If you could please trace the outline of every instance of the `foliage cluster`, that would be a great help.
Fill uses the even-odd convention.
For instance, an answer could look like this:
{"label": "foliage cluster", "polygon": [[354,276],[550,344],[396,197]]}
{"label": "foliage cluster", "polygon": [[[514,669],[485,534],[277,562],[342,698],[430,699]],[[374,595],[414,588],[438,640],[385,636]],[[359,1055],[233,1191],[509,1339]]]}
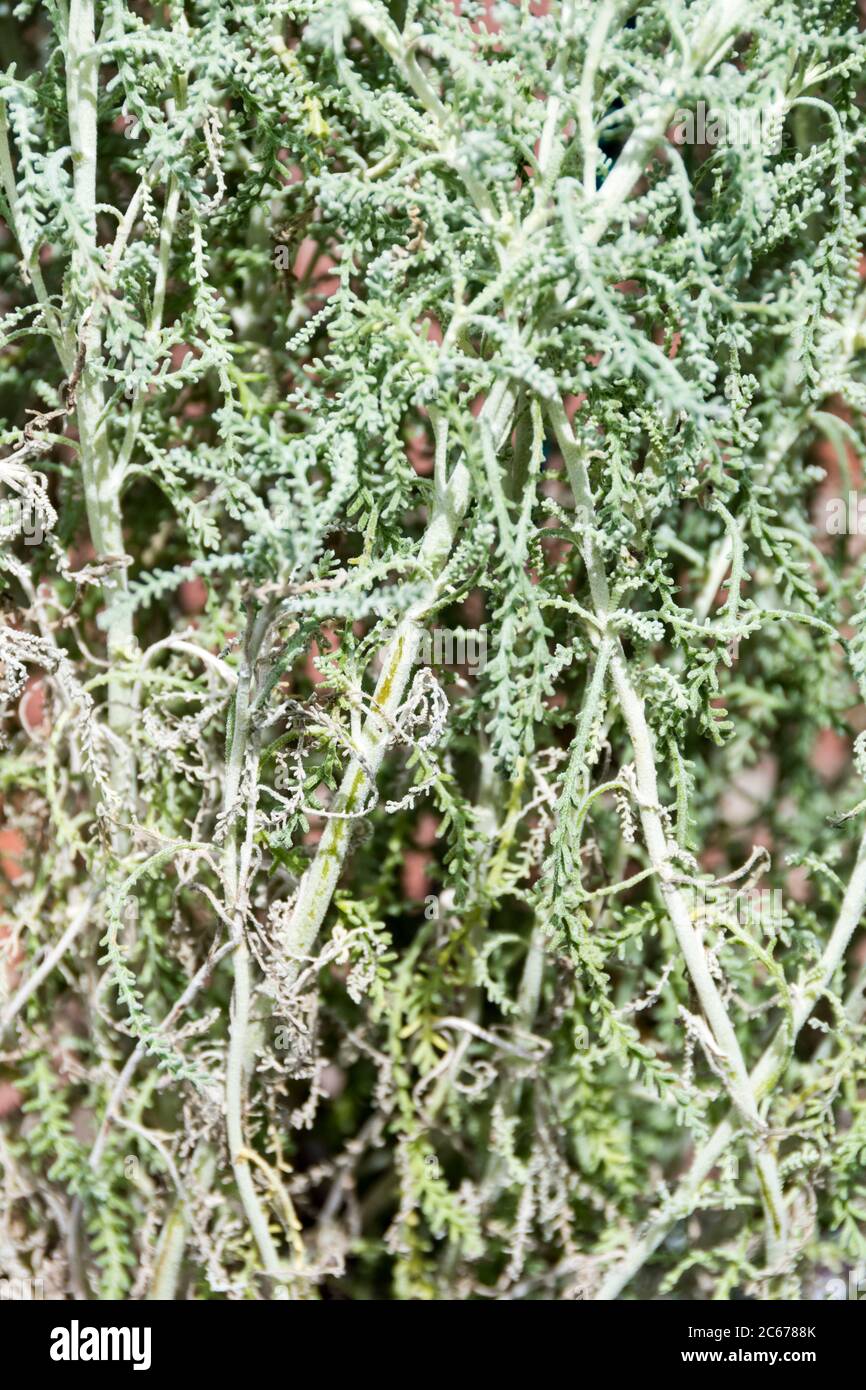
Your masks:
{"label": "foliage cluster", "polygon": [[[0,1140],[2,1273],[43,1278],[54,1297],[228,1299],[802,1298],[866,1256],[866,1034],[860,923],[866,898],[864,554],[850,537],[821,535],[820,505],[828,487],[855,488],[866,449],[863,40],[852,0],[171,0],[48,0],[0,7],[0,465],[4,510],[2,668],[7,876],[0,1056],[8,1112]],[[676,116],[703,103],[773,137],[700,146],[677,139]],[[485,635],[484,664],[428,662],[431,632]]]}

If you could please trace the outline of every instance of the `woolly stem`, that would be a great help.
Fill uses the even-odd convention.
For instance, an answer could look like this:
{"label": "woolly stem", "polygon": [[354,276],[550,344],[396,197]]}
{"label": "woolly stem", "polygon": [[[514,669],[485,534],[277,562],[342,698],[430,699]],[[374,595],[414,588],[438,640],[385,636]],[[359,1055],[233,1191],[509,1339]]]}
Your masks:
{"label": "woolly stem", "polygon": [[[791,991],[794,1001],[793,1038],[783,1026],[767,1047],[750,1075],[750,1086],[757,1101],[769,1094],[790,1058],[793,1043],[841,963],[846,949],[866,910],[866,835],[864,831],[853,871],[831,936],[816,968],[805,973]],[[729,1116],[716,1129],[694,1158],[687,1174],[678,1187],[665,1213],[654,1220],[644,1234],[609,1273],[596,1297],[599,1301],[615,1299],[649,1259],[681,1215],[694,1210],[701,1186],[737,1133],[733,1120]],[[855,991],[862,987],[859,979]]]}
{"label": "woolly stem", "polygon": [[96,896],[95,892],[91,892],[55,945],[48,951],[39,966],[34,969],[10,1000],[0,1019],[0,1042],[17,1015],[47,977],[56,967],[88,924]]}
{"label": "woolly stem", "polygon": [[[678,74],[675,70],[661,84],[658,97],[649,107],[627,141],[616,163],[595,196],[585,238],[589,244],[597,244],[612,219],[643,173],[650,153],[665,131],[675,112],[678,93],[687,73]],[[747,26],[752,17],[769,6],[769,0],[728,0],[719,14],[719,5],[710,5],[704,18],[690,37],[691,74],[708,73],[721,59],[738,34]]]}
{"label": "woolly stem", "polygon": [[[119,476],[113,465],[103,387],[97,371],[103,347],[96,309],[101,290],[96,221],[97,118],[99,61],[95,43],[94,0],[71,0],[66,53],[66,88],[73,171],[73,198],[77,227],[71,262],[71,288],[82,307],[74,356],[83,360],[75,395],[75,413],[79,436],[83,488],[90,534],[98,562],[109,565],[102,583],[107,651],[110,667],[108,686],[108,721],[112,731],[122,739],[130,727],[132,715],[128,677],[119,670],[133,653],[132,617],[125,599],[127,584],[123,558],[124,548]],[[128,751],[115,748],[112,757],[112,784],[119,797],[129,798],[134,778],[134,765]]]}
{"label": "woolly stem", "polygon": [[[607,632],[612,644],[611,677],[633,746],[640,817],[648,853],[685,962],[719,1052],[729,1094],[751,1134],[750,1147],[758,1176],[767,1220],[767,1251],[770,1264],[782,1262],[787,1238],[786,1213],[776,1160],[767,1140],[761,1136],[762,1123],[738,1039],[711,971],[701,939],[693,924],[687,903],[674,881],[672,855],[660,814],[654,743],[642,700],[631,682],[621,642],[613,632]],[[551,403],[549,413],[565,462],[577,509],[585,519],[582,548],[595,614],[603,633],[608,625],[610,597],[602,558],[595,540],[594,502],[584,457],[561,402]]]}
{"label": "woolly stem", "polygon": [[[384,655],[382,670],[374,696],[374,709],[365,724],[359,747],[360,759],[353,759],[344,775],[335,809],[345,813],[361,806],[378,771],[388,743],[388,723],[400,706],[420,639],[418,619],[436,598],[435,581],[429,597],[404,619]],[[303,877],[285,941],[290,952],[299,956],[309,951],[321,927],[342,869],[350,838],[350,821],[331,818],[323,832],[313,864]],[[634,133],[596,196],[587,233],[588,242],[597,242],[630,192],[674,113],[676,83]],[[470,474],[462,460],[455,467],[444,496],[440,496],[421,550],[422,560],[440,574],[469,504]],[[407,67],[402,37],[383,9],[367,0],[352,0],[350,11],[400,67],[419,99],[434,118],[441,119],[440,102],[416,63]],[[705,21],[699,31],[695,52],[697,61],[711,62],[729,38],[736,35],[745,16],[756,7],[747,0],[732,0],[722,23]],[[492,390],[479,418],[479,429],[488,425],[497,441],[511,426],[516,393],[500,383]],[[559,111],[559,96],[552,95],[546,126],[545,161],[539,168],[539,185],[546,188],[550,173],[558,167],[561,145],[552,137]],[[505,267],[520,257],[543,209],[535,207],[501,256]],[[489,194],[473,180],[468,190],[483,216],[490,217]]]}
{"label": "woolly stem", "polygon": [[226,1076],[225,1103],[228,1146],[233,1172],[244,1210],[260,1252],[266,1272],[276,1280],[284,1281],[285,1273],[254,1184],[249,1165],[243,1125],[251,1044],[250,1020],[252,991],[250,959],[244,933],[250,851],[257,796],[255,786],[249,789],[246,820],[247,833],[239,863],[235,820],[243,770],[247,759],[250,728],[251,691],[258,656],[272,612],[266,607],[250,622],[238,677],[223,799],[223,817],[232,818],[225,831],[226,841],[222,858],[227,910],[233,921],[233,935],[236,943]]}
{"label": "woolly stem", "polygon": [[[459,460],[443,488],[437,479],[436,502],[420,551],[420,561],[433,577],[427,592],[399,624],[382,657],[381,670],[373,696],[372,707],[358,739],[358,755],[349,761],[333,809],[341,814],[328,819],[313,862],[301,880],[298,896],[284,939],[288,950],[298,961],[310,951],[325,916],[342,869],[350,840],[351,820],[344,818],[363,807],[392,736],[393,722],[401,705],[417,655],[422,634],[421,619],[439,597],[438,578],[444,569],[470,500],[470,474],[465,460]],[[498,437],[510,423],[516,392],[502,382],[493,389],[481,413]]]}
{"label": "woolly stem", "polygon": [[[188,1194],[182,1191],[164,1227],[158,1242],[153,1274],[146,1297],[148,1301],[172,1301],[176,1299],[176,1293],[185,1249],[192,1221]],[[205,1149],[193,1156],[192,1166],[197,1192],[207,1192],[210,1188],[214,1178],[215,1161],[213,1155]]]}

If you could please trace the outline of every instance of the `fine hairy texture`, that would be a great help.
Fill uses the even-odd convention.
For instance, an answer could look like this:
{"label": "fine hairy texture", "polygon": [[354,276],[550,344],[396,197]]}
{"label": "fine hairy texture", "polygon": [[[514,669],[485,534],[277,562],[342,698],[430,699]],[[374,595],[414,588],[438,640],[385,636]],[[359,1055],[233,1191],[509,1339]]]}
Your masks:
{"label": "fine hairy texture", "polygon": [[866,459],[866,46],[854,0],[58,0],[0,5],[0,718],[0,1280],[38,1280],[53,1299],[392,1300],[809,1299],[866,1261],[866,628],[861,459]]}

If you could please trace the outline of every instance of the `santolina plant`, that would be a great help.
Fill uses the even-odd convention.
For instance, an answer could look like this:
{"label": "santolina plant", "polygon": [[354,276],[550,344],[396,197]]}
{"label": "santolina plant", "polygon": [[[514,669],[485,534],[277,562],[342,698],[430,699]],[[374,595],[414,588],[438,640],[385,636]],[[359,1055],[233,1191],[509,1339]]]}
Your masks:
{"label": "santolina plant", "polygon": [[[863,956],[866,656],[862,546],[821,526],[828,496],[857,491],[865,449],[863,40],[852,0],[268,0],[68,1],[0,6],[3,576],[4,834],[0,1274],[57,1298],[346,1299],[834,1298],[866,1260],[866,1048]],[[689,112],[762,138],[687,139]]]}

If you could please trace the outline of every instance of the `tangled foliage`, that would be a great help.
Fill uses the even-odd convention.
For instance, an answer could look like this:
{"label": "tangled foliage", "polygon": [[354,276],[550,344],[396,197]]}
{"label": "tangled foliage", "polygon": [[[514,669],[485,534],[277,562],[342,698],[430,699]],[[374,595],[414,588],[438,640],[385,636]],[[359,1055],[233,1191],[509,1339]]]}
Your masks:
{"label": "tangled foliage", "polygon": [[[2,531],[5,860],[1,1273],[43,1278],[52,1297],[274,1299],[806,1298],[865,1256],[866,1042],[860,921],[866,899],[863,550],[821,531],[821,498],[855,488],[866,449],[863,44],[852,0],[166,0],[49,0],[0,7],[0,182]],[[686,128],[701,102],[723,123],[746,114],[761,136],[695,144]]]}

